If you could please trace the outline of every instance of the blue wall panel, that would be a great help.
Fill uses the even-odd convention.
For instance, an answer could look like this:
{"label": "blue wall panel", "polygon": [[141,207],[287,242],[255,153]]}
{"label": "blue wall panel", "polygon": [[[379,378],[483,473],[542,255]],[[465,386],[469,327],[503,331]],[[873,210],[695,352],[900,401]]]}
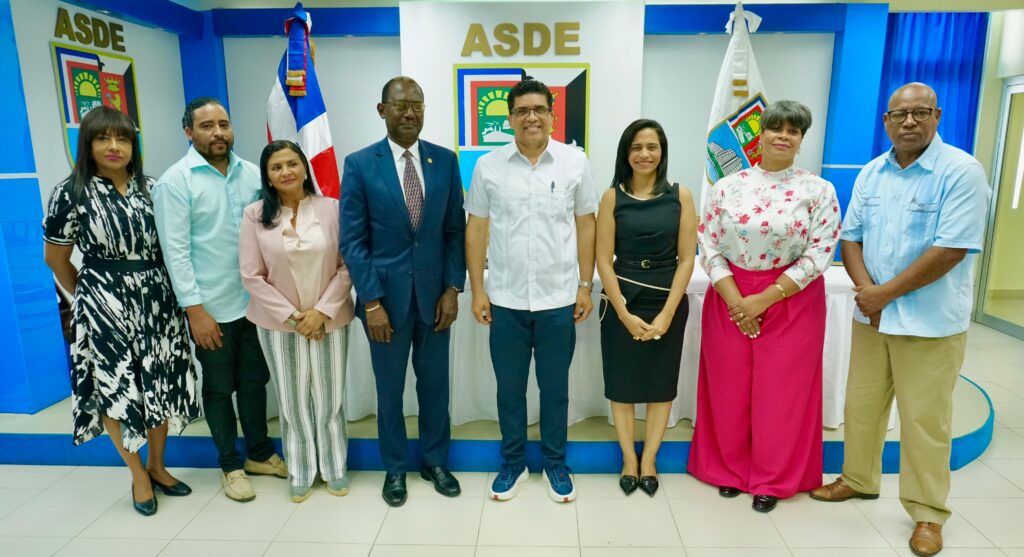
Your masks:
{"label": "blue wall panel", "polygon": [[14,27],[9,0],[0,0],[0,102],[6,109],[5,122],[19,139],[0,151],[0,185],[4,192],[4,210],[0,214],[0,365],[0,412],[32,413],[64,398],[69,394],[68,363],[60,326],[54,279],[43,261],[41,233],[42,209],[38,180],[34,177],[35,165],[19,61],[14,36]]}
{"label": "blue wall panel", "polygon": [[200,32],[193,35],[180,37],[179,42],[184,92],[184,104],[199,96],[209,96],[218,98],[230,112],[223,43],[223,39],[214,33],[213,16],[209,11],[202,14],[202,27]]}

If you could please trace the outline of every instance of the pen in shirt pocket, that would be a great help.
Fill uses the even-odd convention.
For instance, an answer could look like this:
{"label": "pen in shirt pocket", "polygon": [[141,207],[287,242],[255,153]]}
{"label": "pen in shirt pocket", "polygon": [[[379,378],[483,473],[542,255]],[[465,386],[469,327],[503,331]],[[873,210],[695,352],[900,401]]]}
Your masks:
{"label": "pen in shirt pocket", "polygon": [[553,180],[550,185],[550,191],[553,195],[555,188],[555,183]]}

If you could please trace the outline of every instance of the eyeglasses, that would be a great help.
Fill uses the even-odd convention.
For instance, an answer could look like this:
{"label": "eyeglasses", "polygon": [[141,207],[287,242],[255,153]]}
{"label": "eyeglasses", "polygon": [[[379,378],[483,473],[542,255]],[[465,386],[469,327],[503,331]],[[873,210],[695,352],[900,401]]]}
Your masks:
{"label": "eyeglasses", "polygon": [[510,111],[511,115],[520,118],[525,117],[532,112],[538,117],[545,117],[552,113],[550,107],[542,105],[532,107],[516,107]]}
{"label": "eyeglasses", "polygon": [[929,119],[933,112],[938,108],[917,108],[910,111],[906,110],[895,110],[886,112],[888,119],[892,122],[897,124],[902,123],[906,120],[908,115],[912,115],[915,122],[923,122]]}
{"label": "eyeglasses", "polygon": [[425,109],[425,105],[423,102],[409,101],[392,101],[381,103],[387,105],[388,105],[394,108],[398,113],[404,113],[410,109],[416,114],[423,113]]}

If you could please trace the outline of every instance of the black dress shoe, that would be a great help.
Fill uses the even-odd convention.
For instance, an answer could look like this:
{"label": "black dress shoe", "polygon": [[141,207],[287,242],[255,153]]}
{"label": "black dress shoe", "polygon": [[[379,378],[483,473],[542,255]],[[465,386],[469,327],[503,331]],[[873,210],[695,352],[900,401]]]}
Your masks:
{"label": "black dress shoe", "polygon": [[775,508],[778,501],[777,497],[766,495],[755,495],[753,499],[752,508],[756,511],[764,513],[770,512]]}
{"label": "black dress shoe", "polygon": [[725,486],[719,486],[719,492],[720,496],[728,498],[733,498],[739,495],[742,492],[737,488]]}
{"label": "black dress shoe", "polygon": [[640,489],[652,497],[654,496],[659,487],[659,482],[657,476],[644,476],[639,479],[639,485]]}
{"label": "black dress shoe", "polygon": [[432,482],[436,491],[441,494],[448,497],[454,497],[461,494],[461,488],[459,482],[450,472],[446,467],[442,466],[425,467],[421,468],[420,475],[424,479]]}
{"label": "black dress shoe", "polygon": [[406,478],[405,474],[395,473],[388,473],[385,478],[382,494],[384,500],[390,507],[397,507],[401,506],[406,502],[407,498]]}
{"label": "black dress shoe", "polygon": [[637,476],[629,475],[621,475],[619,481],[619,485],[622,490],[627,496],[632,494],[639,486],[639,480]]}
{"label": "black dress shoe", "polygon": [[164,495],[171,496],[176,496],[178,497],[190,495],[192,493],[192,489],[188,485],[183,482],[179,481],[173,485],[169,486],[163,484],[159,482],[154,478],[150,476],[151,483],[154,487],[159,489]]}
{"label": "black dress shoe", "polygon": [[155,495],[148,500],[140,502],[135,500],[134,491],[134,484],[132,487],[132,500],[133,508],[140,514],[144,516],[151,516],[157,513],[157,501]]}

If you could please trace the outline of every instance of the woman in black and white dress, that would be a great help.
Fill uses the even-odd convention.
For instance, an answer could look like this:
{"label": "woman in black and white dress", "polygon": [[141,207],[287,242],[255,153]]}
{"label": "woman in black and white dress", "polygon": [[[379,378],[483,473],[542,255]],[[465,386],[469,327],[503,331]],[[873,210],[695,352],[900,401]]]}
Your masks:
{"label": "woman in black and white dress", "polygon": [[[80,121],[76,163],[70,176],[53,189],[43,227],[45,260],[62,286],[74,294],[73,316],[75,336],[71,351],[74,442],[77,446],[99,435],[105,428],[132,474],[133,507],[146,517],[157,511],[154,487],[171,496],[188,495],[192,490],[165,469],[163,455],[168,430],[178,435],[189,422],[199,417],[196,382],[183,315],[175,299],[161,256],[149,193],[149,179],[143,175],[136,127],[126,115],[109,107],[96,107]],[[76,245],[84,256],[81,270],[76,269],[69,259]],[[148,442],[148,462],[144,466],[137,452]]]}

